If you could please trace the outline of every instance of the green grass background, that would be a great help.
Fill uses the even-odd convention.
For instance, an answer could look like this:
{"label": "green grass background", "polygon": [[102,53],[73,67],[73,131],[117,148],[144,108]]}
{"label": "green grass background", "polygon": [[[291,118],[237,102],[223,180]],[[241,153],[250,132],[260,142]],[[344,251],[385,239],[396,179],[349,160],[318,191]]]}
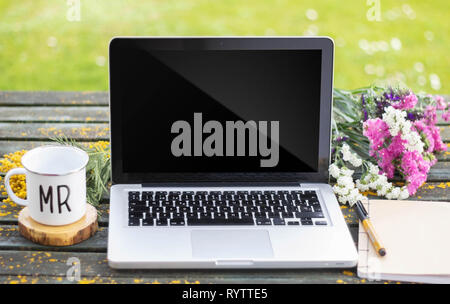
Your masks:
{"label": "green grass background", "polygon": [[[69,22],[66,16],[69,7],[66,0],[0,0],[0,90],[108,90],[107,46],[111,37],[119,35],[143,35],[150,36],[173,35],[297,35],[302,36],[308,31],[313,34],[329,36],[336,40],[335,67],[335,87],[350,89],[375,83],[405,84],[417,91],[426,91],[432,93],[449,93],[450,0],[425,1],[421,0],[380,0],[382,22],[369,22],[365,16],[369,7],[364,0],[275,0],[148,0],[144,1],[106,0],[81,0],[81,21]],[[368,54],[360,46],[363,40],[389,46],[387,50]],[[402,48],[394,51],[390,44],[392,38],[399,38]],[[306,13],[309,8],[315,10],[318,15],[316,20],[308,19]],[[431,86],[430,78],[433,74],[440,78],[440,85]],[[370,74],[372,70],[378,71],[378,75]]]}

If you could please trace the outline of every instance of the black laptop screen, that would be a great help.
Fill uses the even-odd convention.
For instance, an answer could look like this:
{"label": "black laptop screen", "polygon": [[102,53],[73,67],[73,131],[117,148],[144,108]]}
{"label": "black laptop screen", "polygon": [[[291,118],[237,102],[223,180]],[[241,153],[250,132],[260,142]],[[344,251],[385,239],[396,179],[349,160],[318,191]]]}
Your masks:
{"label": "black laptop screen", "polygon": [[321,50],[173,50],[146,50],[138,48],[123,48],[116,51],[113,69],[115,77],[110,80],[116,98],[120,98],[123,171],[127,173],[199,172],[318,172],[320,90],[321,82]]}

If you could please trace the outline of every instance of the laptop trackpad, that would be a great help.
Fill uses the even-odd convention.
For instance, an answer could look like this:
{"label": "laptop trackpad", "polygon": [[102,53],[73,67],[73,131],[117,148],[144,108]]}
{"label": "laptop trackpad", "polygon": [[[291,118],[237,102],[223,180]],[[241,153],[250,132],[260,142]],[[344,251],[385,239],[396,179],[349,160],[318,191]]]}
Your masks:
{"label": "laptop trackpad", "polygon": [[269,235],[268,230],[247,230],[244,229],[240,230],[193,230],[191,233],[192,253],[194,258],[249,258],[253,259],[258,258],[268,258],[273,257],[273,252]]}

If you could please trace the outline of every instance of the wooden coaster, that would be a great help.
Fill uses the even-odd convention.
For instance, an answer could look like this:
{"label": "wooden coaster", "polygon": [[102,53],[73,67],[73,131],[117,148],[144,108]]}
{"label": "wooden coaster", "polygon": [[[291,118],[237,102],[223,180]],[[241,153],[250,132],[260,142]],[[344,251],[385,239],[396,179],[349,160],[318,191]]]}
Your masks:
{"label": "wooden coaster", "polygon": [[44,245],[57,246],[66,246],[75,244],[90,238],[98,230],[97,213],[96,208],[87,203],[87,210],[85,216],[76,222],[68,225],[58,226],[54,226],[44,225],[37,222],[30,217],[28,207],[23,208],[19,214],[18,220],[19,230],[21,235],[33,242]]}

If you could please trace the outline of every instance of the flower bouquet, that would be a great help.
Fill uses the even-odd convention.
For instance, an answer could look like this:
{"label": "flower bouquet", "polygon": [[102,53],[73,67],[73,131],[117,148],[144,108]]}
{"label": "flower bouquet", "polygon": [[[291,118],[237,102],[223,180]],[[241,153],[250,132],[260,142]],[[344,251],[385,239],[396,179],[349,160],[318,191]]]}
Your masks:
{"label": "flower bouquet", "polygon": [[[387,199],[405,199],[415,194],[418,188],[426,181],[429,170],[437,161],[435,154],[446,150],[447,146],[442,142],[439,129],[436,125],[437,119],[437,111],[441,111],[443,120],[448,121],[450,117],[449,107],[443,97],[421,94],[415,94],[409,90],[394,88],[369,87],[352,91],[334,90],[334,102],[332,128],[332,163],[329,168],[330,175],[337,181],[333,188],[340,203],[353,205],[356,201],[363,198],[361,193],[370,190]],[[397,186],[392,183],[392,179],[400,180],[404,182],[402,186]]]}

